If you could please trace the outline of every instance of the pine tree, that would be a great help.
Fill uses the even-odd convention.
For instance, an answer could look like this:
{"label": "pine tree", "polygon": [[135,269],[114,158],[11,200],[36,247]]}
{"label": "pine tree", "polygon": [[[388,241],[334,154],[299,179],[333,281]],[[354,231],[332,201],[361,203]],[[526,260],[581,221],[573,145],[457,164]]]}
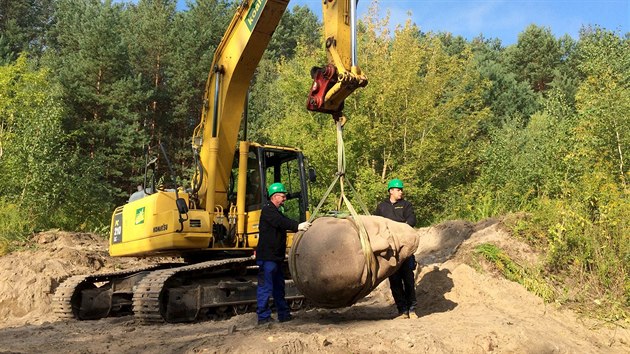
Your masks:
{"label": "pine tree", "polygon": [[169,155],[172,160],[178,176],[185,178],[192,175],[191,168],[192,164],[191,139],[194,129],[200,121],[204,91],[215,49],[219,43],[234,13],[235,7],[230,2],[217,0],[201,0],[189,4],[187,11],[176,12],[168,37],[172,47],[168,49],[171,60],[169,65],[164,68],[164,73],[171,106],[168,120],[160,123],[159,129],[163,135],[163,140],[169,148]]}
{"label": "pine tree", "polygon": [[[144,151],[152,155],[159,154],[158,144],[163,143],[169,145],[174,128],[172,121],[173,114],[172,110],[174,90],[169,84],[170,79],[166,74],[172,64],[175,56],[175,46],[172,35],[174,27],[176,0],[141,0],[134,6],[130,6],[124,13],[125,23],[123,35],[124,40],[128,45],[129,63],[133,77],[139,78],[142,86],[142,91],[147,93],[146,98],[141,102],[142,106],[138,112],[139,118],[138,122],[144,134],[148,135],[148,143]],[[135,178],[140,178],[143,170],[139,164],[133,172]]]}
{"label": "pine tree", "polygon": [[283,15],[280,22],[275,31],[265,53],[266,57],[276,60],[283,58],[291,59],[294,55],[299,41],[305,45],[314,47],[318,46],[321,40],[320,29],[321,25],[317,17],[308,7],[295,5],[292,9],[286,11]]}
{"label": "pine tree", "polygon": [[500,127],[504,124],[513,121],[527,122],[528,118],[539,109],[538,97],[528,83],[519,81],[506,64],[504,51],[499,41],[488,41],[481,38],[473,40],[473,50],[477,69],[481,75],[491,83],[491,87],[484,94],[485,105],[492,109],[492,119],[488,121],[490,125],[483,128],[487,131],[493,127]]}
{"label": "pine tree", "polygon": [[25,51],[36,57],[41,56],[46,46],[46,32],[51,26],[55,2],[51,0],[0,0],[0,64],[3,61],[8,62],[16,59],[20,52]]}
{"label": "pine tree", "polygon": [[554,75],[554,71],[560,66],[562,58],[562,51],[559,41],[554,37],[549,28],[541,27],[534,25],[529,25],[523,32],[519,34],[517,43],[507,48],[506,53],[507,62],[510,66],[512,72],[516,74],[519,81],[524,81],[529,83],[536,92],[541,92],[547,89],[549,84],[553,81]]}
{"label": "pine tree", "polygon": [[139,125],[139,113],[150,94],[142,89],[141,78],[134,75],[129,64],[128,45],[121,34],[124,23],[122,14],[124,7],[120,4],[114,4],[110,1],[88,0],[63,0],[58,3],[56,15],[57,21],[52,36],[54,40],[54,54],[47,57],[64,89],[64,98],[68,111],[63,125],[81,155],[93,165],[93,170],[101,179],[107,191],[102,197],[104,203],[121,203],[135,186],[129,180],[139,162],[134,160],[132,156],[141,156],[141,150],[147,139]]}

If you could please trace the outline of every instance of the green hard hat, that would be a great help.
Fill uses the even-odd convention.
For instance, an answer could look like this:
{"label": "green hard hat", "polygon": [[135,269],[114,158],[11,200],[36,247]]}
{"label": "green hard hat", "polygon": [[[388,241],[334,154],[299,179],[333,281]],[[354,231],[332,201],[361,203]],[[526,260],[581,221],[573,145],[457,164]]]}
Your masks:
{"label": "green hard hat", "polygon": [[399,179],[393,179],[389,181],[388,186],[388,190],[392,188],[396,188],[403,189],[403,182]]}
{"label": "green hard hat", "polygon": [[268,193],[269,197],[276,193],[287,193],[287,191],[285,187],[282,183],[277,182],[272,184],[268,187]]}

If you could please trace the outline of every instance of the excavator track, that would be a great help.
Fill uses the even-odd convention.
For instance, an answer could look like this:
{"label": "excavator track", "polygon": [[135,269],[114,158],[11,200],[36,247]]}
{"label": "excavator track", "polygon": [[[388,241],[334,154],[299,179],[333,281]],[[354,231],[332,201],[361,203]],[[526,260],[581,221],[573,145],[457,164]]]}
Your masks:
{"label": "excavator track", "polygon": [[[98,290],[100,288],[95,284],[110,282],[114,279],[124,278],[133,276],[137,277],[147,273],[152,270],[158,269],[165,266],[173,266],[161,264],[127,270],[95,274],[96,275],[78,275],[72,276],[63,281],[56,290],[53,296],[53,312],[61,319],[75,319],[86,320],[102,318],[109,316],[115,306],[123,306],[127,301],[122,300],[115,304],[111,301],[107,301],[103,302],[103,295],[112,297],[114,290],[110,288]],[[101,306],[90,306],[97,303]]]}
{"label": "excavator track", "polygon": [[[136,321],[142,324],[188,322],[210,318],[224,318],[231,313],[240,314],[256,307],[256,272],[255,257],[243,257],[209,261],[187,265],[177,264],[164,264],[130,270],[92,275],[72,276],[60,285],[53,296],[54,312],[62,319],[94,320],[106,317],[133,314]],[[294,286],[292,280],[287,280],[286,297],[293,309],[299,308],[303,302],[303,297]]]}
{"label": "excavator track", "polygon": [[86,275],[80,275],[76,276],[73,276],[65,280],[57,289],[53,296],[53,312],[57,314],[58,317],[62,319],[70,319],[75,318],[75,311],[72,305],[72,297],[79,284],[83,283],[88,276]]}
{"label": "excavator track", "polygon": [[[180,292],[178,301],[173,301],[169,298],[165,298],[165,292],[169,291],[169,282],[177,281],[183,282],[191,277],[198,278],[211,274],[217,271],[236,266],[242,267],[255,264],[254,257],[248,257],[204,262],[172,269],[166,269],[153,272],[141,280],[134,294],[133,299],[134,316],[138,322],[147,324],[165,322],[187,322],[194,321],[198,316],[202,308],[199,299],[201,295],[199,289],[193,289],[187,292]],[[179,304],[181,306],[167,306],[167,302]],[[214,306],[224,306],[227,304],[221,303]],[[196,306],[191,306],[192,302]]]}

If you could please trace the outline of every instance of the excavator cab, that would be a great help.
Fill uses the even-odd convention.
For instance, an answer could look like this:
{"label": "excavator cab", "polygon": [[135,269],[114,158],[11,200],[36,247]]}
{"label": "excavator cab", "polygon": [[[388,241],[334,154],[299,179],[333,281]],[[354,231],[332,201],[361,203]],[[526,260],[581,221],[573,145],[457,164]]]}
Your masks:
{"label": "excavator cab", "polygon": [[304,157],[300,151],[289,149],[270,148],[258,147],[258,154],[264,156],[262,165],[263,177],[263,185],[266,186],[276,182],[282,182],[288,190],[287,200],[284,204],[284,214],[293,219],[301,222],[307,220],[307,211],[308,207],[307,188]]}
{"label": "excavator cab", "polygon": [[[258,240],[258,222],[261,210],[268,199],[266,187],[276,182],[282,182],[288,190],[287,199],[284,205],[284,213],[288,217],[301,222],[308,219],[308,182],[313,172],[307,172],[305,157],[299,149],[266,145],[255,143],[243,142],[240,147],[247,151],[238,151],[237,155],[242,159],[246,159],[245,163],[235,160],[228,196],[228,201],[231,205],[235,205],[237,210],[243,210],[242,216],[236,218],[243,218],[246,222],[243,232],[243,237],[245,241],[245,247],[256,247]],[[239,194],[244,194],[244,207],[240,207]],[[240,176],[245,176],[245,182],[240,180]],[[245,188],[238,187],[243,184]]]}
{"label": "excavator cab", "polygon": [[[312,179],[313,169],[305,172],[306,159],[300,151],[294,149],[278,147],[270,147],[257,144],[253,144],[253,148],[247,154],[246,188],[245,211],[250,212],[262,209],[268,198],[266,187],[275,182],[283,182],[289,191],[285,205],[285,211],[291,211],[287,215],[296,220],[304,221],[308,206],[307,197],[307,182]],[[238,192],[236,186],[240,172],[238,168],[238,162],[235,158],[235,163],[232,171],[228,201],[236,205]]]}

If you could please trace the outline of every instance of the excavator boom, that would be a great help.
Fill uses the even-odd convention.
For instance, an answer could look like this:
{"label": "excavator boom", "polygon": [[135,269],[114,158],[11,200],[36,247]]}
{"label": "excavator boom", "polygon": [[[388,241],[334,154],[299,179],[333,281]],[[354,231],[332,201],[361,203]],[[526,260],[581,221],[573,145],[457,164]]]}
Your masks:
{"label": "excavator boom", "polygon": [[202,179],[208,182],[198,185],[199,207],[212,210],[215,204],[226,205],[230,173],[232,168],[237,139],[249,86],[255,70],[289,2],[288,0],[245,0],[238,8],[215,53],[206,85],[201,121],[193,136],[193,148],[199,151],[200,161],[207,163]]}

